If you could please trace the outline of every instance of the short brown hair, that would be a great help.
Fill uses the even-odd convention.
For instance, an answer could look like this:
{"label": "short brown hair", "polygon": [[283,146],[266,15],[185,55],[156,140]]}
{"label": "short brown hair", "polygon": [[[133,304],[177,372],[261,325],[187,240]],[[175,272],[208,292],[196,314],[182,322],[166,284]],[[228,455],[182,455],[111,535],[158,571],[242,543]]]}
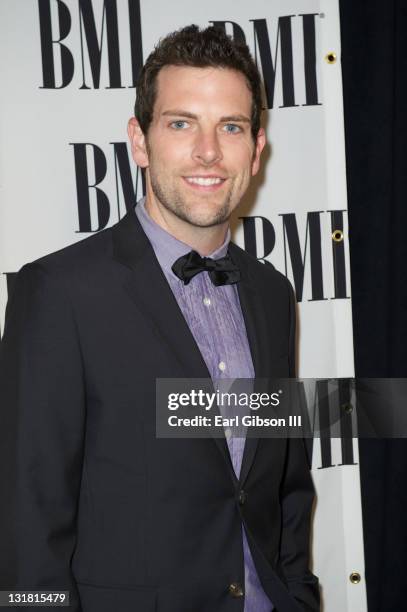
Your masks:
{"label": "short brown hair", "polygon": [[260,118],[262,107],[261,80],[259,72],[247,46],[244,42],[235,41],[225,33],[223,29],[213,26],[200,30],[197,25],[189,25],[162,38],[147,59],[141,71],[137,85],[137,96],[135,104],[134,113],[144,134],[147,133],[153,117],[153,111],[157,93],[156,81],[159,71],[165,66],[171,65],[178,66],[227,68],[241,72],[245,76],[248,87],[252,94],[251,129],[253,139],[256,139],[260,126]]}

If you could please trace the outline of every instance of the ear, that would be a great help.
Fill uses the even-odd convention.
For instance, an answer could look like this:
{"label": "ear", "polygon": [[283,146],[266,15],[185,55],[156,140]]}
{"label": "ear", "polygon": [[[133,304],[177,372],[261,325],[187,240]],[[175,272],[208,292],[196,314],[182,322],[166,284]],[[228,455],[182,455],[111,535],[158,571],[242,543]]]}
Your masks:
{"label": "ear", "polygon": [[145,137],[143,132],[138,121],[135,117],[131,117],[128,123],[127,130],[130,143],[131,147],[132,156],[135,162],[139,167],[144,168],[148,167],[149,164]]}
{"label": "ear", "polygon": [[259,169],[260,165],[260,159],[261,153],[266,143],[266,139],[265,132],[264,128],[260,128],[256,138],[256,142],[255,149],[253,156],[252,167],[252,176],[256,175]]}

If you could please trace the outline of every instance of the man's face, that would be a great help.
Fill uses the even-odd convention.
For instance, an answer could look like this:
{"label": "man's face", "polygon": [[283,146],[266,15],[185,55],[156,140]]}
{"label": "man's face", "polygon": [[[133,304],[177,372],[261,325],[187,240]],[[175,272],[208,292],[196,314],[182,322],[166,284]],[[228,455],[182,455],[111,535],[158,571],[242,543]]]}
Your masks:
{"label": "man's face", "polygon": [[264,131],[260,131],[255,144],[252,137],[250,124],[252,97],[243,74],[229,69],[168,66],[159,71],[157,82],[157,94],[152,121],[144,142],[144,158],[137,157],[133,148],[133,153],[138,164],[147,168],[147,196],[169,213],[194,226],[208,227],[224,223],[239,203],[248,186],[251,176],[258,171],[260,154],[265,142]]}

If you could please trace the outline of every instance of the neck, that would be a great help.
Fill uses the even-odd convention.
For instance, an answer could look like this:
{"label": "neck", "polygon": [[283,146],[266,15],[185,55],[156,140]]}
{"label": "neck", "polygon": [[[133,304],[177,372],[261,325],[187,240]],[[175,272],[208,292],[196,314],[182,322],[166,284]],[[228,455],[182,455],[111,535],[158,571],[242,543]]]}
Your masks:
{"label": "neck", "polygon": [[175,214],[168,210],[147,194],[145,204],[146,211],[153,220],[161,227],[177,239],[186,244],[196,251],[202,256],[206,256],[218,249],[224,243],[229,225],[228,220],[221,224],[209,227],[203,227],[195,226],[179,218]]}

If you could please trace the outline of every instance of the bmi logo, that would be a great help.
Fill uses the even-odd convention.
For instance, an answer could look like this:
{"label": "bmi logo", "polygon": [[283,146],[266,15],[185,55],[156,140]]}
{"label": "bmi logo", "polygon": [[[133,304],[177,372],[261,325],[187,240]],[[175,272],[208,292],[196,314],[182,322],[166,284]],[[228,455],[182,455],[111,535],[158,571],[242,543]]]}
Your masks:
{"label": "bmi logo", "polygon": [[[107,0],[95,2],[91,0],[81,0],[66,2],[59,0],[38,0],[43,82],[42,89],[63,89],[72,83],[75,73],[80,73],[81,82],[79,89],[100,89],[101,82],[103,52],[106,48],[108,70],[107,83],[101,85],[108,89],[118,89],[126,87],[134,87],[142,64],[142,43],[139,0],[126,0],[127,7],[122,0]],[[122,16],[126,7],[126,32],[128,39],[126,51],[130,56],[130,62],[124,62],[124,44],[120,44],[123,31],[120,35],[118,7]],[[122,74],[123,63],[131,65],[131,73],[124,78]],[[75,47],[71,40],[75,33],[79,41],[79,45]],[[57,73],[60,78],[57,85]]]}

